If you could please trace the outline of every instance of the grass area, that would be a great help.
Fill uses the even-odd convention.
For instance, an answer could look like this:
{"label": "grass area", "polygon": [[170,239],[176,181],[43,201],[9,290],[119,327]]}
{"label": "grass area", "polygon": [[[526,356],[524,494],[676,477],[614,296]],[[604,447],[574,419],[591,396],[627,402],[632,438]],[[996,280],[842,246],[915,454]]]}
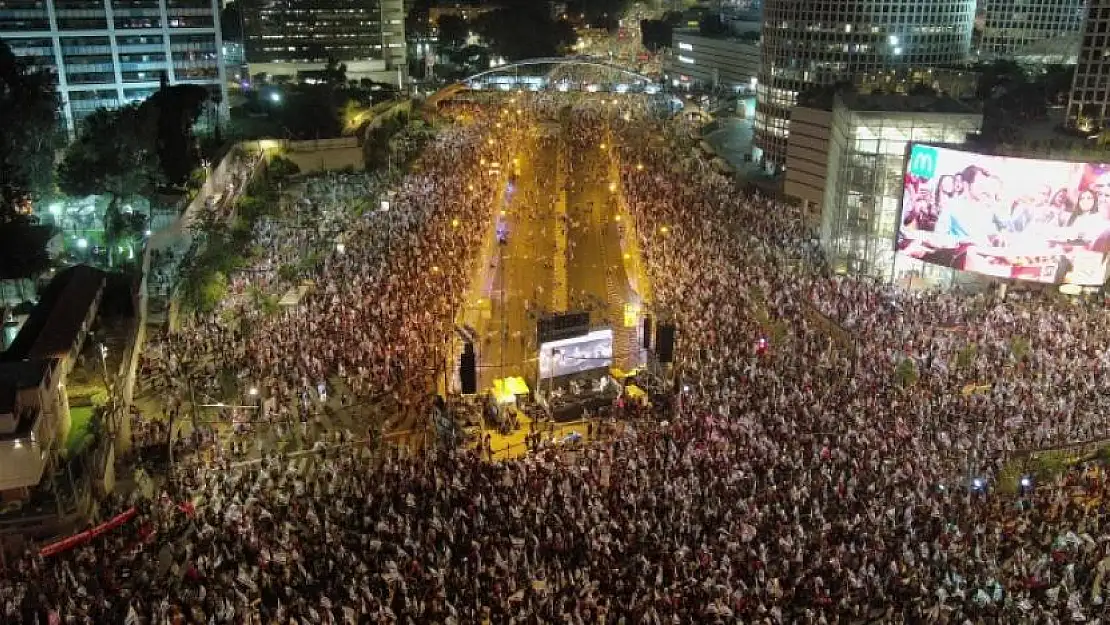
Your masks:
{"label": "grass area", "polygon": [[70,409],[71,419],[71,426],[65,447],[67,457],[72,457],[80,453],[89,442],[90,436],[90,427],[93,416],[95,410],[95,406],[83,406],[81,407],[74,407]]}

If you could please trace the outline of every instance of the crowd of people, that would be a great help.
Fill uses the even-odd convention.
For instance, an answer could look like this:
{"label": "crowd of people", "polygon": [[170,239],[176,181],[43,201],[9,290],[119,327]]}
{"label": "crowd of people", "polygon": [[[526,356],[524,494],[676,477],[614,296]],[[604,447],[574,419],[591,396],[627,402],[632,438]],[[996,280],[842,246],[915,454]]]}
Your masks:
{"label": "crowd of people", "polygon": [[[350,402],[386,402],[397,409],[399,421],[410,422],[427,410],[436,374],[443,370],[451,327],[493,213],[493,179],[482,164],[499,160],[511,150],[519,130],[499,131],[499,142],[488,142],[493,116],[482,116],[445,129],[422,155],[416,172],[404,178],[398,189],[384,190],[375,175],[349,175],[342,180],[308,181],[290,193],[296,198],[275,217],[265,217],[254,224],[254,244],[266,252],[255,257],[254,264],[229,279],[228,292],[216,309],[147,351],[144,372],[172,390],[171,405],[188,400],[185,379],[192,379],[194,395],[221,397],[220,373],[232,375],[244,401],[258,401],[260,420],[281,423],[303,422],[323,406],[330,390],[342,389]],[[287,304],[277,308],[260,304],[280,298]],[[370,207],[365,200],[375,194],[383,199]]]}
{"label": "crowd of people", "polygon": [[[593,111],[574,131],[618,137],[619,191],[634,224],[657,308],[675,319],[678,329],[673,402],[666,421],[644,420],[575,451],[545,450],[512,462],[491,463],[463,448],[421,454],[342,443],[304,456],[204,467],[188,463],[171,476],[158,499],[139,503],[134,531],[113,533],[50,559],[29,555],[0,576],[0,618],[5,623],[764,623],[1095,623],[1104,617],[1105,572],[1110,566],[1110,529],[1101,525],[1110,483],[1100,465],[1075,466],[1056,476],[1023,478],[1015,492],[1003,492],[1003,467],[1021,450],[1107,436],[1099,379],[1107,366],[1107,316],[1100,307],[1029,296],[910,292],[868,280],[830,276],[799,210],[745,193],[702,161],[676,161],[688,138],[653,120]],[[345,233],[346,251],[330,255],[300,314],[255,320],[251,333],[205,319],[193,340],[216,352],[285,405],[330,376],[341,376],[355,390],[395,392],[400,405],[426,393],[433,346],[422,340],[455,313],[476,251],[492,220],[492,190],[474,164],[490,149],[490,129],[474,121],[445,130],[397,192],[389,211],[366,216]],[[852,339],[832,336],[829,319]],[[510,151],[523,134],[499,145]]]}

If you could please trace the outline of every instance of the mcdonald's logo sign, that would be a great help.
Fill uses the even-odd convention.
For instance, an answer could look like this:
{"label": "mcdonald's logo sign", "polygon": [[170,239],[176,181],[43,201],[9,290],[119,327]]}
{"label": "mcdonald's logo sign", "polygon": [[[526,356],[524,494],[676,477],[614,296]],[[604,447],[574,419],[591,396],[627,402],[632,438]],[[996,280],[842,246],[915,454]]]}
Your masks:
{"label": "mcdonald's logo sign", "polygon": [[913,145],[909,155],[908,172],[920,178],[929,179],[933,178],[935,173],[937,164],[938,150],[930,146],[920,145]]}

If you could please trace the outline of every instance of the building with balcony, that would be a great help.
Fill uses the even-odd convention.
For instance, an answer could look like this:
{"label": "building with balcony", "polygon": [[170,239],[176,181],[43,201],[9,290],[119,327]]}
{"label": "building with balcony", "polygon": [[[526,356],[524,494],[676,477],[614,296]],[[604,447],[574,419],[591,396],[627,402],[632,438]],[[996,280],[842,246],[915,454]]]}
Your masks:
{"label": "building with balcony", "polygon": [[57,461],[57,453],[68,435],[70,419],[66,380],[78,358],[98,313],[106,279],[104,273],[90,266],[80,265],[61,271],[45,289],[39,302],[24,323],[10,346],[0,357],[0,499],[21,499],[43,479]]}
{"label": "building with balcony", "polygon": [[980,0],[979,19],[982,25],[976,48],[977,56],[982,60],[1011,59],[1027,63],[1075,63],[1087,0]]}
{"label": "building with balcony", "polygon": [[397,84],[402,81],[407,70],[404,25],[406,13],[403,0],[243,0],[245,54],[251,75],[288,76],[321,71],[331,57],[347,66],[347,79],[369,79]]}
{"label": "building with balcony", "polygon": [[822,0],[764,0],[763,5],[762,57],[757,93],[754,160],[765,163],[768,170],[780,170],[786,163],[786,151],[790,130],[791,111],[797,103],[799,94],[816,86],[851,81],[856,74],[888,69],[951,65],[964,62],[969,55],[975,15],[975,0],[934,0],[927,2],[892,0],[830,2]]}
{"label": "building with balcony", "polygon": [[701,34],[696,30],[680,30],[673,33],[671,51],[664,57],[663,70],[665,79],[674,87],[706,89],[727,89],[733,91],[754,91],[759,71],[760,55],[758,30],[744,35],[710,36]]}
{"label": "building with balcony", "polygon": [[807,212],[821,214],[821,243],[831,267],[838,272],[890,280],[910,276],[928,281],[952,277],[955,270],[895,256],[894,245],[902,195],[905,154],[910,142],[961,144],[981,130],[982,112],[978,105],[941,96],[882,95],[826,92],[794,108],[788,145],[784,192],[806,205]]}
{"label": "building with balcony", "polygon": [[163,84],[196,84],[209,88],[216,102],[227,103],[225,67],[222,59],[218,1],[214,0],[4,0],[0,5],[0,36],[18,56],[54,75],[66,126],[72,135],[83,118],[98,108],[114,108],[146,99]]}
{"label": "building with balcony", "polygon": [[1067,125],[1082,132],[1091,133],[1104,132],[1110,125],[1110,0],[1090,0],[1083,29],[1080,49],[1067,111]]}

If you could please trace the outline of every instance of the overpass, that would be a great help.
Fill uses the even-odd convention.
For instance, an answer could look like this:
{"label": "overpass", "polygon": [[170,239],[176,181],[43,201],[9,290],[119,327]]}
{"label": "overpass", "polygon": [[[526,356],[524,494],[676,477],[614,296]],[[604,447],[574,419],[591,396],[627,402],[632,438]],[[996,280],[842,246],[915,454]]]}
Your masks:
{"label": "overpass", "polygon": [[656,94],[662,92],[662,86],[656,79],[597,57],[585,56],[547,57],[527,59],[504,65],[497,66],[470,76],[457,83],[444,87],[428,98],[427,105],[434,107],[460,93],[468,91],[508,91],[520,89],[535,91],[555,90],[562,92],[574,91],[616,93],[637,93]]}

